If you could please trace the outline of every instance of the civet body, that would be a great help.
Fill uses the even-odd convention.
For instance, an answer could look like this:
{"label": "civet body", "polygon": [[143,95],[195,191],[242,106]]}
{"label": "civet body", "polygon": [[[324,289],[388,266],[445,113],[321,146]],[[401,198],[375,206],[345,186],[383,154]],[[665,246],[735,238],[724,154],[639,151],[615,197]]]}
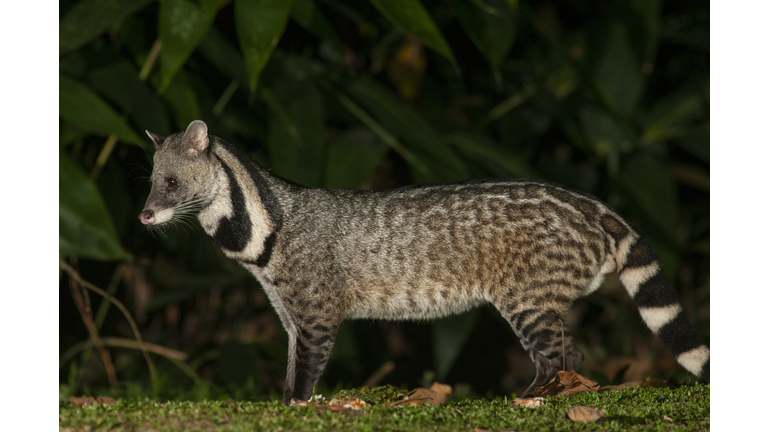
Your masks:
{"label": "civet body", "polygon": [[[192,212],[225,254],[245,267],[260,281],[289,336],[288,366],[283,402],[288,404],[292,398],[308,400],[328,360],[340,323],[346,318],[368,318],[394,320],[434,318],[459,313],[486,302],[492,304],[508,322],[535,363],[537,374],[524,396],[550,380],[563,364],[561,326],[574,299],[597,290],[606,274],[616,271],[649,328],[658,335],[683,367],[709,382],[709,351],[682,312],[675,293],[649,245],[620,216],[598,200],[549,183],[527,180],[483,180],[421,185],[380,192],[305,188],[273,175],[223,139],[208,134],[206,123],[194,120],[185,132],[163,137],[149,133],[157,148],[151,180],[152,189],[140,218],[145,225],[164,225]],[[565,328],[565,370],[576,370],[584,359]]]}

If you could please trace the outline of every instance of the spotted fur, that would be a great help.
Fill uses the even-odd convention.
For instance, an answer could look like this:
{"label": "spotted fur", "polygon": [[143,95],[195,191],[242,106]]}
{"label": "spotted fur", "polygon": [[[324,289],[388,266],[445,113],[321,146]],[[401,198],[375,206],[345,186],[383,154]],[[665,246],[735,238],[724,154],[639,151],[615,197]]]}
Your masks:
{"label": "spotted fur", "polygon": [[393,320],[434,318],[461,312],[488,302],[499,310],[536,364],[537,375],[525,395],[549,381],[565,362],[567,370],[577,370],[583,359],[566,328],[563,353],[560,327],[573,300],[598,288],[606,274],[616,271],[650,329],[657,334],[686,369],[709,381],[709,353],[682,312],[674,291],[647,243],[616,213],[596,199],[547,183],[528,180],[481,180],[412,186],[381,192],[303,188],[271,174],[226,141],[208,134],[206,123],[194,121],[185,132],[165,137],[149,134],[157,146],[151,192],[140,220],[150,226],[172,222],[175,211],[194,201],[201,224],[227,256],[239,262],[259,280],[289,335],[289,359],[283,402],[288,404],[292,398],[308,399],[328,360],[340,322],[346,318],[369,318]]}

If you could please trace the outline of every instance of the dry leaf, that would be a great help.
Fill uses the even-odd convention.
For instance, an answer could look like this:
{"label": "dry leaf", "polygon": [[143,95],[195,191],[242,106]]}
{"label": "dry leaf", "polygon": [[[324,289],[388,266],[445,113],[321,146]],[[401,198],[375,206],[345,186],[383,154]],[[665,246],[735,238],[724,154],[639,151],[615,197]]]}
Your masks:
{"label": "dry leaf", "polygon": [[384,404],[393,407],[406,406],[419,406],[425,403],[430,403],[432,399],[430,398],[426,398],[422,397],[418,398],[409,397],[409,398],[404,400],[393,402],[388,402]]}
{"label": "dry leaf", "polygon": [[100,397],[96,398],[87,396],[78,397],[72,396],[68,399],[72,405],[76,407],[89,406],[94,404],[99,403],[106,405],[114,405],[118,401],[110,397]]}
{"label": "dry leaf", "polygon": [[605,412],[601,410],[597,410],[593,408],[582,406],[575,406],[566,411],[566,417],[575,422],[594,422],[600,419],[606,417]]}
{"label": "dry leaf", "polygon": [[[621,379],[627,382],[640,381],[652,371],[653,365],[650,360],[621,356],[607,358],[603,371],[610,381]],[[623,376],[616,376],[623,371]]]}
{"label": "dry leaf", "polygon": [[330,405],[324,405],[316,404],[318,405],[313,404],[315,407],[327,409],[331,411],[345,411],[350,410],[350,408],[342,406]]}
{"label": "dry leaf", "polygon": [[545,405],[545,399],[542,397],[535,397],[533,398],[517,398],[512,401],[512,404],[517,407],[526,407],[531,408],[540,407]]}
{"label": "dry leaf", "polygon": [[450,385],[434,382],[430,388],[431,391],[435,392],[436,397],[434,401],[438,404],[445,403],[452,395],[452,388]]}
{"label": "dry leaf", "polygon": [[420,405],[423,403],[428,403],[434,405],[438,405],[446,402],[452,394],[452,386],[435,382],[429,389],[423,388],[418,388],[408,396],[407,400],[398,402],[392,406],[403,405]]}
{"label": "dry leaf", "polygon": [[667,416],[668,415],[663,415],[662,419],[669,421],[669,422],[673,422],[673,419]]}
{"label": "dry leaf", "polygon": [[290,402],[290,406],[306,407],[310,405],[311,404],[307,401],[299,399],[293,398],[292,398]]}
{"label": "dry leaf", "polygon": [[72,396],[68,399],[72,404],[72,405],[76,407],[89,406],[95,403],[96,403],[96,399],[92,397],[85,397],[87,396],[79,397]]}
{"label": "dry leaf", "polygon": [[600,386],[595,382],[572,371],[559,371],[551,381],[545,385],[534,390],[534,396],[538,397],[543,396],[569,395],[586,392],[593,392],[598,390]]}

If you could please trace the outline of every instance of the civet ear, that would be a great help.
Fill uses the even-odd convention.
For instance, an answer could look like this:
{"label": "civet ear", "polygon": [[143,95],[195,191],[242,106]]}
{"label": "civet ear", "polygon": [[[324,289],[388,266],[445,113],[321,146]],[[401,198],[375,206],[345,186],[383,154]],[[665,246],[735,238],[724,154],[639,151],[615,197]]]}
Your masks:
{"label": "civet ear", "polygon": [[202,121],[196,120],[191,122],[184,134],[182,140],[182,146],[183,152],[188,156],[193,158],[208,148],[209,144],[208,132],[207,125]]}
{"label": "civet ear", "polygon": [[155,134],[147,130],[145,130],[145,131],[148,136],[152,141],[154,144],[156,149],[160,148],[167,137],[161,135]]}

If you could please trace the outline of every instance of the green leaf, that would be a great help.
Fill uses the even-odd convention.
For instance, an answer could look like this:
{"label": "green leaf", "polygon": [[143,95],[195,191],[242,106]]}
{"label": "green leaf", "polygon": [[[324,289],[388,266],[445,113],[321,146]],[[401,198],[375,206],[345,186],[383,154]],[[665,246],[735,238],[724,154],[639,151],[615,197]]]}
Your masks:
{"label": "green leaf", "polygon": [[319,61],[308,56],[297,55],[278,49],[273,54],[272,61],[276,63],[281,74],[292,77],[297,81],[301,81],[305,80],[317,83],[322,81],[327,87],[327,81],[329,70],[326,63]]}
{"label": "green leaf", "polygon": [[637,57],[633,52],[627,29],[618,21],[611,21],[609,25],[607,31],[602,35],[606,42],[602,55],[597,64],[593,77],[596,86],[613,106],[625,114],[633,114],[644,88],[645,81],[642,75],[641,64]]}
{"label": "green leaf", "polygon": [[[169,104],[174,115],[174,123],[177,130],[185,130],[192,121],[202,118],[201,111],[198,104],[197,97],[187,78],[187,74],[182,70],[177,74],[176,78],[172,80],[165,92],[161,95],[163,100]],[[153,86],[159,87],[159,77],[153,76],[151,79]]]}
{"label": "green leaf", "polygon": [[[261,91],[262,97],[272,113],[268,141],[271,166],[277,174],[303,185],[313,187],[320,186],[322,180],[324,141],[324,110],[322,98],[318,90],[308,83],[302,83],[298,92],[284,100],[280,100],[276,94],[266,88]],[[296,86],[295,81],[286,79],[291,85]]]}
{"label": "green leaf", "polygon": [[370,114],[344,94],[336,92],[336,95],[341,105],[344,107],[373,133],[408,162],[416,172],[417,177],[429,178],[434,175],[431,170],[420,158],[408,149],[393,135],[383,126],[373,118]]}
{"label": "green leaf", "polygon": [[219,0],[200,0],[200,6],[188,0],[165,0],[161,2],[159,14],[159,30],[162,47],[160,57],[162,80],[159,92],[163,93],[167,88],[175,75],[201,40],[206,34],[216,16],[218,10]]}
{"label": "green leaf", "polygon": [[529,163],[522,158],[516,155],[502,149],[500,145],[492,140],[486,137],[463,132],[459,132],[445,137],[446,141],[460,149],[463,153],[472,155],[474,159],[482,160],[489,164],[493,164],[502,167],[505,172],[505,177],[509,176],[523,178],[540,178],[541,176]]}
{"label": "green leaf", "polygon": [[418,171],[413,172],[414,178],[418,182],[453,179],[465,179],[470,177],[469,171],[463,162],[452,149],[443,142],[439,136],[425,120],[408,106],[403,103],[388,89],[370,78],[364,77],[353,81],[348,85],[347,90],[351,96],[361,104],[364,109],[371,113],[374,118],[390,132],[401,139],[409,151],[413,152],[429,169],[431,173],[425,173]]}
{"label": "green leaf", "polygon": [[389,20],[404,30],[412,33],[420,39],[426,45],[455,65],[456,61],[450,47],[437,27],[429,14],[419,0],[370,0],[371,3]]}
{"label": "green leaf", "polygon": [[122,247],[110,216],[96,186],[86,173],[66,156],[60,153],[59,162],[59,254],[65,256],[76,256],[98,260],[132,260],[131,254]]}
{"label": "green leaf", "polygon": [[59,75],[59,114],[66,121],[83,130],[98,136],[106,137],[115,133],[121,141],[142,146],[146,145],[125,121],[100,97],[73,79]]}
{"label": "green leaf", "polygon": [[435,366],[436,377],[438,381],[444,380],[467,341],[473,330],[479,313],[478,308],[464,314],[451,316],[435,322],[432,327],[433,341],[433,359]]}
{"label": "green leaf", "polygon": [[619,149],[631,142],[631,137],[624,126],[613,116],[599,109],[586,106],[581,109],[580,115],[582,122],[584,135],[588,138],[593,152],[599,156],[618,157]]}
{"label": "green leaf", "polygon": [[134,120],[134,124],[140,125],[142,129],[149,130],[162,135],[171,133],[170,125],[167,112],[156,94],[147,84],[138,78],[138,71],[127,59],[121,59],[91,72],[88,76],[90,82],[96,90],[112,102],[119,106]]}
{"label": "green leaf", "polygon": [[199,45],[199,52],[209,60],[211,64],[219,70],[223,74],[244,84],[249,81],[248,73],[240,53],[237,48],[230,44],[228,40],[213,26]]}
{"label": "green leaf", "polygon": [[360,128],[354,128],[344,132],[329,143],[327,157],[327,165],[325,171],[325,180],[322,187],[328,188],[349,189],[357,189],[372,176],[381,160],[387,151],[387,147],[382,140],[369,130]]}
{"label": "green leaf", "polygon": [[704,102],[701,96],[693,86],[686,86],[656,101],[645,119],[646,126],[642,138],[647,141],[664,141],[685,134],[692,120],[704,117]]}
{"label": "green leaf", "polygon": [[119,24],[124,20],[149,4],[153,0],[81,0],[70,9],[59,21],[59,50],[60,54],[76,49],[98,37],[105,31]]}
{"label": "green leaf", "polygon": [[472,41],[489,62],[493,69],[495,77],[500,81],[499,65],[509,52],[515,35],[516,27],[509,4],[502,0],[475,0],[471,2],[464,0],[453,0],[452,4],[456,11],[458,20],[469,36]]}
{"label": "green leaf", "polygon": [[235,0],[234,4],[235,12],[235,22],[238,39],[240,43],[245,63],[249,73],[249,87],[251,91],[255,90],[258,78],[284,31],[291,10],[292,0]]}

